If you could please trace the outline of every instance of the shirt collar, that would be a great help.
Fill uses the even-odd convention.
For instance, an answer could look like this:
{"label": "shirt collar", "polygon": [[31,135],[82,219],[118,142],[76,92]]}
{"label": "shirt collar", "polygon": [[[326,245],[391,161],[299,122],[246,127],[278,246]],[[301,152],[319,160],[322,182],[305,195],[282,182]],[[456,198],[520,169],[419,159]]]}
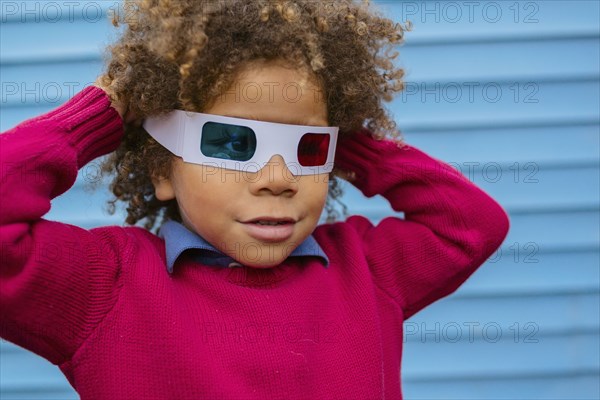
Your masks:
{"label": "shirt collar", "polygon": [[[169,273],[173,273],[173,268],[176,261],[184,251],[191,249],[200,250],[197,253],[197,259],[205,264],[226,267],[242,266],[232,258],[222,253],[213,246],[198,234],[189,230],[182,224],[168,219],[159,229],[158,236],[165,240],[167,269]],[[292,251],[289,257],[304,256],[312,256],[321,258],[326,269],[329,263],[329,259],[316,240],[311,234],[297,248]]]}

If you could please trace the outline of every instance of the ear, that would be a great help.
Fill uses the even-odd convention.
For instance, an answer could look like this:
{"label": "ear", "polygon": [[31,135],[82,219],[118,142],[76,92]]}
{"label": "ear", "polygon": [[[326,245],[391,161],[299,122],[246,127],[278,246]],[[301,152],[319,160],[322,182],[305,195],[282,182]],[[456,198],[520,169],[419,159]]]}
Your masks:
{"label": "ear", "polygon": [[175,193],[173,185],[169,178],[159,177],[152,177],[152,182],[155,189],[155,195],[158,200],[162,201],[166,201],[171,200],[175,198]]}

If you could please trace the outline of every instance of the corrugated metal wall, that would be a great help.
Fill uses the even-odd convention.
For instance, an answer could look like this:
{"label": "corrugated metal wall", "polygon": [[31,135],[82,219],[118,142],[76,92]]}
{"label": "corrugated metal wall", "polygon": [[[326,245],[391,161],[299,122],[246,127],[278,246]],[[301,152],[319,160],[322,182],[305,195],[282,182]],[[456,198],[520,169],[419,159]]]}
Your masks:
{"label": "corrugated metal wall", "polygon": [[[406,399],[600,399],[599,292],[600,166],[599,5],[598,1],[379,1],[396,20],[412,20],[415,32],[410,33],[400,58],[407,71],[407,89],[390,107],[408,142],[452,164],[499,201],[511,215],[511,232],[502,247],[457,293],[431,306],[405,323],[403,382]],[[94,80],[101,68],[100,52],[115,34],[101,13],[118,6],[118,2],[0,1],[2,22],[0,67],[2,88],[2,131],[29,117],[51,109]],[[2,340],[0,344],[0,399],[59,399],[78,398],[55,366]],[[121,222],[122,217],[108,217],[102,208],[108,192],[84,193],[83,181],[97,178],[96,162],[81,170],[76,186],[55,201],[48,217],[87,227]],[[377,221],[390,213],[384,199],[365,199],[348,185],[345,201],[352,213],[362,213]]]}

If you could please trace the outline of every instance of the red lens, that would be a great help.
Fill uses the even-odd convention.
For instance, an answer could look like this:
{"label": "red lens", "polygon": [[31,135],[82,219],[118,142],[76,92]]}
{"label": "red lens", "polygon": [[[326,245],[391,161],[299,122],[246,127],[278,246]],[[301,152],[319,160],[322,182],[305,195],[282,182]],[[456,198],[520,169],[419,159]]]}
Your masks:
{"label": "red lens", "polygon": [[326,134],[306,133],[301,139],[298,146],[298,159],[301,166],[321,166],[326,164],[330,140],[330,135]]}

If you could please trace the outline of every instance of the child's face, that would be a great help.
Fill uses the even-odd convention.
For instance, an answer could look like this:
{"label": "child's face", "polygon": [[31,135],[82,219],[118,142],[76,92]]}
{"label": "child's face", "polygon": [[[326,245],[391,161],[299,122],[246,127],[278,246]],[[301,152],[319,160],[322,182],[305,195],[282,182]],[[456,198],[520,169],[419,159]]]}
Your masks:
{"label": "child's face", "polygon": [[[267,165],[257,173],[242,172],[183,162],[179,157],[175,158],[171,178],[154,181],[157,199],[164,200],[176,198],[184,225],[197,233],[221,251],[245,265],[264,268],[278,265],[310,234],[316,226],[324,206],[328,190],[328,174],[293,176],[279,155],[273,155]],[[204,113],[289,124],[323,126],[328,126],[327,108],[319,87],[301,70],[289,69],[274,63],[249,66],[242,70],[233,86],[209,108],[201,111]]]}

